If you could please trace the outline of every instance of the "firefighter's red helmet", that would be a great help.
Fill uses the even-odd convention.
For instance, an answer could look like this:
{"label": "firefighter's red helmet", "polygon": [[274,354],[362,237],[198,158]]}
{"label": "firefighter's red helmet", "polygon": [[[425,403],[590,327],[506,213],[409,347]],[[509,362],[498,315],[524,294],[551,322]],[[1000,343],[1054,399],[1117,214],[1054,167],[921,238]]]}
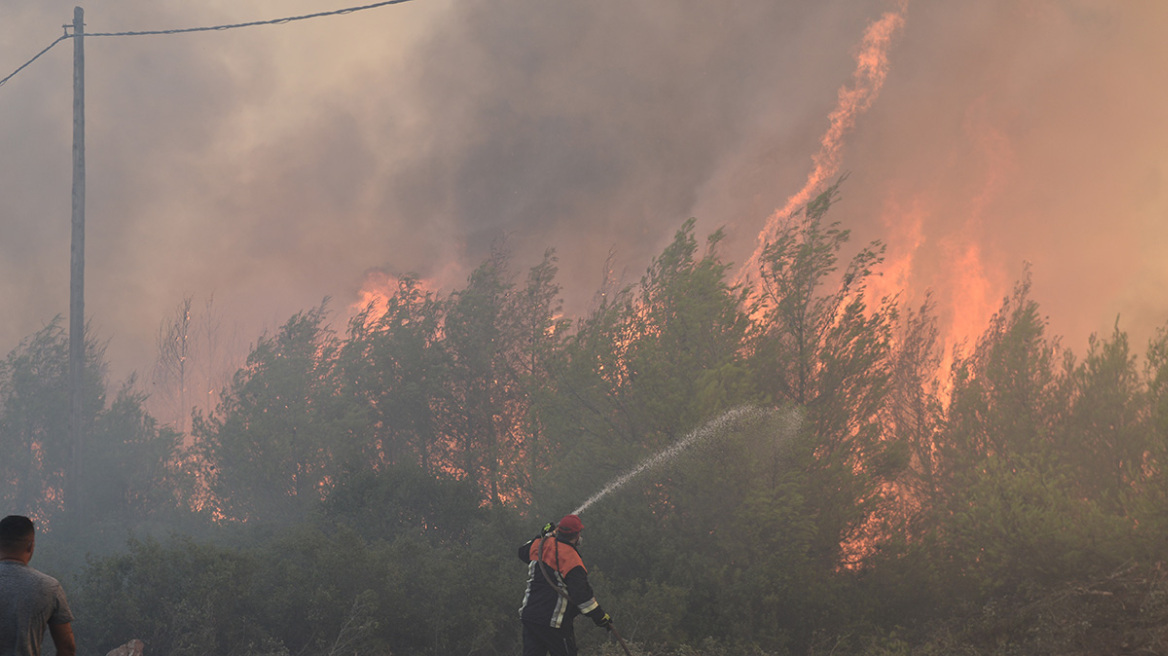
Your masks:
{"label": "firefighter's red helmet", "polygon": [[582,522],[578,516],[573,514],[569,514],[562,518],[558,524],[557,529],[559,532],[567,535],[575,535],[581,532],[584,527]]}

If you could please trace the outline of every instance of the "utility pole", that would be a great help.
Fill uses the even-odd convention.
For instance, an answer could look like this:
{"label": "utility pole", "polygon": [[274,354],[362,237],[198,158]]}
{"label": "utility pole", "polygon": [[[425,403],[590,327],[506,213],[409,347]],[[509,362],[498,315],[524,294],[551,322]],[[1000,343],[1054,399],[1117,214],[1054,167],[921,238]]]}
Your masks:
{"label": "utility pole", "polygon": [[75,7],[73,23],[74,53],[73,110],[73,141],[72,220],[70,290],[69,396],[70,458],[65,489],[66,509],[73,512],[76,523],[81,521],[81,499],[80,478],[82,450],[84,439],[82,389],[85,350],[84,287],[85,185],[84,59],[84,24],[82,7]]}

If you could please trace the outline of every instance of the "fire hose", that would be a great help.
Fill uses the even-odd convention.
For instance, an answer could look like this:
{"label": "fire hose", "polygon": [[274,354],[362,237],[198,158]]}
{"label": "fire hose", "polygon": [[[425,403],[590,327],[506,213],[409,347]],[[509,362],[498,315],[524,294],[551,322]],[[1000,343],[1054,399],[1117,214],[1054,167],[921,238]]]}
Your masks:
{"label": "fire hose", "polygon": [[[554,582],[548,571],[548,566],[544,561],[542,556],[544,543],[548,536],[548,532],[543,532],[539,539],[538,560],[539,564],[539,568],[548,584],[552,588],[568,603],[572,603],[568,594],[561,586]],[[627,656],[631,656],[630,650],[610,619],[606,628],[616,639],[621,646]]]}

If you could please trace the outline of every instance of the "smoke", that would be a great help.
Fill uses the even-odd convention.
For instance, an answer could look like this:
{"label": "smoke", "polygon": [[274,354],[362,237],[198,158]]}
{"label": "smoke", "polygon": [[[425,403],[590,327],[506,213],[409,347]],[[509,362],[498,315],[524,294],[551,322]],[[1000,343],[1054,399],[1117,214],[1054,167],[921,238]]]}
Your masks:
{"label": "smoke", "polygon": [[[870,111],[850,148],[858,183],[844,192],[868,205],[859,211],[883,218],[861,234],[887,240],[892,256],[912,257],[907,289],[936,288],[955,334],[974,335],[1030,262],[1034,296],[1050,316],[1051,329],[1081,353],[1088,333],[1110,331],[1116,319],[1140,341],[1168,317],[1164,303],[1148,290],[1164,286],[1166,270],[1157,263],[1168,200],[1163,180],[1168,130],[1152,117],[1164,99],[1165,47],[1155,33],[1168,23],[1168,7],[1146,3],[1121,10],[1106,2],[992,2],[962,7],[914,6],[881,100]],[[908,245],[900,228],[917,231],[916,246]]]}
{"label": "smoke", "polygon": [[[202,34],[86,40],[88,168],[87,311],[119,374],[150,369],[157,326],[185,296],[214,297],[218,310],[252,336],[331,295],[338,313],[358,299],[368,271],[421,275],[437,289],[457,286],[493,245],[505,240],[520,267],[535,264],[546,247],[557,247],[569,312],[586,311],[611,250],[624,282],[633,282],[686,218],[697,216],[700,232],[726,226],[725,256],[739,264],[747,262],[768,219],[813,178],[843,88],[852,83],[866,33],[888,15],[902,19],[887,46],[878,92],[842,133],[829,165],[851,175],[831,216],[854,228],[855,241],[881,239],[889,245],[885,285],[919,294],[932,287],[950,331],[974,335],[1030,262],[1036,298],[1072,347],[1116,321],[1140,338],[1164,321],[1168,129],[1161,116],[1168,92],[1168,5],[1148,2],[1117,6],[1102,0],[1024,0],[902,5],[882,0],[806,2],[651,0],[637,3],[419,0],[387,8],[284,25]],[[68,252],[71,44],[66,41],[0,89],[0,301],[8,311],[0,329],[3,351],[68,307]],[[86,9],[88,31],[160,29],[264,19],[350,6],[336,0],[181,3],[122,0]],[[54,39],[71,17],[73,3],[50,0],[0,8],[0,74],[6,74]]]}

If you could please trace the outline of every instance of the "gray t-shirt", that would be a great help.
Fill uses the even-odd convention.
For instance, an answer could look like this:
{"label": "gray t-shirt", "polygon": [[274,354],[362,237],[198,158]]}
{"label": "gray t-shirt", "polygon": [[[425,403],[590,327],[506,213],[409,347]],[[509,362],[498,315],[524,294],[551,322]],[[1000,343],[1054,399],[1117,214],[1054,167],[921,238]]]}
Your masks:
{"label": "gray t-shirt", "polygon": [[47,624],[60,624],[72,622],[73,618],[63,590],[56,579],[20,562],[0,560],[0,656],[39,656]]}

